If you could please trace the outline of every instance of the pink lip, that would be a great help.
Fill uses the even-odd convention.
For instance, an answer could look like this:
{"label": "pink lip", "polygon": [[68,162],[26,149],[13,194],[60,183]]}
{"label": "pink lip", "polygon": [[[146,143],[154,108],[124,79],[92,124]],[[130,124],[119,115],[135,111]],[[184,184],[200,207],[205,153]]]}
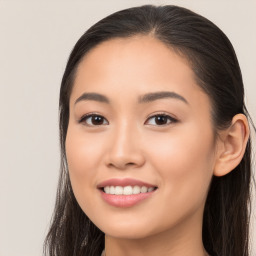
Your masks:
{"label": "pink lip", "polygon": [[157,190],[154,190],[150,192],[135,194],[129,195],[118,195],[108,194],[101,190],[103,187],[110,186],[136,186],[156,187],[155,185],[151,184],[138,180],[130,178],[120,179],[113,178],[102,182],[97,185],[97,187],[100,191],[102,199],[109,204],[116,207],[122,207],[120,208],[130,207],[142,201],[147,198],[151,197],[155,192]]}
{"label": "pink lip", "polygon": [[100,188],[108,186],[137,186],[135,185],[139,186],[154,187],[156,187],[156,185],[151,184],[138,180],[130,178],[120,179],[114,178],[102,182],[97,185],[97,188]]}
{"label": "pink lip", "polygon": [[113,206],[118,207],[124,208],[133,206],[138,203],[147,198],[151,197],[156,190],[154,190],[151,192],[137,194],[127,195],[122,195],[106,194],[104,191],[100,190],[101,196],[102,197],[104,201]]}

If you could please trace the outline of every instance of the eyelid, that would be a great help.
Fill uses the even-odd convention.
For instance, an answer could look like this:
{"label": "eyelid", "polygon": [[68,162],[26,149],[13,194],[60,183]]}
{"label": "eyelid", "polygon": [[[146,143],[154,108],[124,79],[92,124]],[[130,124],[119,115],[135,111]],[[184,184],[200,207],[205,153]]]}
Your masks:
{"label": "eyelid", "polygon": [[147,118],[145,124],[149,119],[154,118],[158,116],[164,116],[168,118],[170,120],[172,121],[167,124],[159,125],[153,125],[156,126],[167,126],[171,124],[176,123],[179,121],[175,116],[174,118],[171,114],[164,112],[160,112],[156,113],[153,113],[155,114],[151,115]]}
{"label": "eyelid", "polygon": [[[158,125],[157,124],[153,126],[166,126],[170,124],[175,123],[179,121],[176,117],[174,117],[168,113],[164,112],[160,112],[152,114],[146,119],[145,124],[149,119],[154,118],[158,116],[163,116],[167,117],[170,121],[168,124]],[[101,117],[107,121],[107,124],[109,124],[108,120],[102,115],[98,113],[94,112],[93,112],[83,115],[78,121],[78,123],[82,123],[85,122],[86,119],[94,116],[98,116]],[[106,124],[95,125],[85,124],[90,127],[95,127],[99,126],[106,125]]]}
{"label": "eyelid", "polygon": [[[78,121],[78,123],[85,123],[85,121],[86,119],[94,116],[98,116],[101,117],[106,120],[108,124],[109,124],[108,120],[102,115],[98,113],[94,112],[90,112],[92,113],[88,113],[82,116]],[[93,125],[85,124],[87,126],[91,127],[95,127],[105,125],[107,124],[96,125]]]}

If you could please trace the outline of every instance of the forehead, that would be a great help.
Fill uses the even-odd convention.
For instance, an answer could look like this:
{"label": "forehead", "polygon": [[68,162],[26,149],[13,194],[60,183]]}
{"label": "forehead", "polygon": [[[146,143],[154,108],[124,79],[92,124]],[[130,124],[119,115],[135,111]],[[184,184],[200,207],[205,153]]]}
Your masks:
{"label": "forehead", "polygon": [[85,56],[79,65],[77,71],[71,98],[75,95],[77,97],[84,92],[98,92],[106,94],[111,98],[117,91],[119,99],[123,95],[124,99],[128,95],[134,95],[157,91],[173,91],[186,97],[197,99],[199,95],[203,94],[203,97],[209,98],[197,84],[194,74],[187,59],[157,39],[151,36],[136,36],[128,38],[118,38],[109,40],[102,43],[91,49]]}
{"label": "forehead", "polygon": [[187,59],[172,48],[172,47],[165,44],[152,36],[139,35],[127,38],[115,38],[101,43],[89,51],[82,60],[78,68],[77,77],[83,74],[81,73],[92,71],[106,71],[105,75],[114,70],[118,76],[124,73],[133,72],[132,74],[138,73],[143,74],[143,73],[153,69],[155,74],[161,72],[161,76],[167,73],[172,76],[179,71],[183,73],[183,77],[187,76],[194,77],[194,74]]}

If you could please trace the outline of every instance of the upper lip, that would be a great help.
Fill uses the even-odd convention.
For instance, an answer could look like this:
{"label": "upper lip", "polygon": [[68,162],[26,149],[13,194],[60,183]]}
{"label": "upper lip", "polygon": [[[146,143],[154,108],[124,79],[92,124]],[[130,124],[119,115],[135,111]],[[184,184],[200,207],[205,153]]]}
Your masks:
{"label": "upper lip", "polygon": [[126,178],[122,179],[112,178],[99,183],[97,186],[97,188],[102,188],[108,186],[137,186],[135,185],[139,186],[154,187],[156,187],[155,185],[138,180],[130,178]]}

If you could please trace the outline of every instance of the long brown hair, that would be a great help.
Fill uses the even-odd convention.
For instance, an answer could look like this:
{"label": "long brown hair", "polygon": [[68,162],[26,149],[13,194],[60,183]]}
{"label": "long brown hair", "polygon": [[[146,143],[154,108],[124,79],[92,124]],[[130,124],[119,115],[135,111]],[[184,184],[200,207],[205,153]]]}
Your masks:
{"label": "long brown hair", "polygon": [[[113,38],[122,37],[122,38],[140,34],[150,34],[164,43],[186,56],[190,62],[199,85],[211,99],[212,107],[212,118],[216,131],[229,125],[233,116],[239,113],[245,114],[249,118],[244,102],[244,90],[241,72],[235,52],[230,42],[223,32],[209,20],[187,9],[170,5],[160,6],[147,5],[139,7],[130,8],[115,13],[101,20],[84,33],[75,46],[70,55],[63,77],[61,85],[59,107],[60,114],[59,121],[61,152],[61,167],[55,208],[49,232],[45,240],[44,249],[45,255],[54,256],[99,256],[104,247],[104,233],[95,226],[81,209],[74,196],[71,185],[67,166],[65,150],[65,142],[69,118],[69,101],[76,71],[79,64],[88,51],[102,42]],[[206,202],[203,219],[203,244],[211,256],[249,256],[249,225],[250,215],[251,159],[251,142],[249,138],[244,156],[240,164],[230,173],[222,177],[213,177]]]}

